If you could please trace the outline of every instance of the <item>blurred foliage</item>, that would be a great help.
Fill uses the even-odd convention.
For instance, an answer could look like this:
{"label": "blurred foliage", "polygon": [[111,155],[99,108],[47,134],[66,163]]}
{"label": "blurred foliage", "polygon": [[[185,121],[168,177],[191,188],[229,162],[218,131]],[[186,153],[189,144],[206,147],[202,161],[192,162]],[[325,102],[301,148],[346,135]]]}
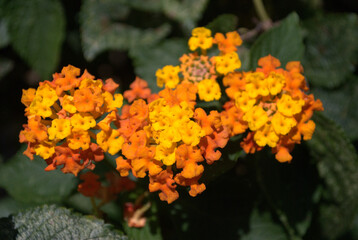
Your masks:
{"label": "blurred foliage", "polygon": [[[258,31],[248,39],[238,51],[245,70],[254,69],[258,59],[268,54],[280,59],[283,67],[288,61],[301,60],[312,92],[323,102],[325,109],[323,113],[315,116],[316,130],[311,141],[296,147],[293,153],[294,159],[290,164],[279,164],[267,150],[258,155],[252,156],[244,155],[239,146],[240,139],[232,139],[218,162],[206,167],[203,178],[207,187],[204,193],[192,199],[184,190],[177,201],[169,205],[160,201],[157,196],[153,196],[151,210],[147,215],[148,224],[143,228],[129,228],[123,218],[124,197],[103,206],[104,218],[123,231],[129,239],[240,239],[249,240],[278,239],[358,239],[357,209],[358,187],[358,159],[356,150],[358,135],[357,125],[358,79],[357,72],[358,54],[358,19],[355,13],[326,13],[340,3],[329,1],[265,1],[268,11],[275,23],[273,27],[263,32]],[[63,65],[71,64],[87,68],[96,75],[113,78],[122,84],[123,91],[137,75],[146,80],[153,91],[158,91],[155,75],[157,69],[169,64],[179,64],[178,58],[188,51],[187,40],[193,27],[200,25],[210,28],[213,33],[231,31],[239,28],[245,36],[251,29],[257,30],[260,23],[254,20],[251,1],[167,0],[85,0],[81,2],[52,0],[7,1],[0,0],[0,85],[3,92],[12,92],[7,88],[12,85],[20,95],[21,87],[36,85],[40,78],[34,72],[46,79]],[[77,180],[73,176],[43,170],[46,165],[39,157],[32,161],[22,155],[23,148],[16,155],[0,164],[0,184],[2,188],[0,205],[0,240],[16,236],[20,239],[26,239],[32,232],[36,239],[44,239],[48,236],[72,239],[88,237],[101,239],[126,238],[99,220],[72,213],[68,209],[42,204],[55,203],[89,215],[92,211],[91,201],[76,192]],[[3,99],[2,114],[6,118],[8,109],[23,113],[23,109],[13,108],[11,97]],[[104,171],[105,167],[98,165],[95,171]],[[19,126],[13,136],[17,141]],[[40,224],[44,221],[52,221],[50,225]],[[118,73],[118,68],[125,73]]]}

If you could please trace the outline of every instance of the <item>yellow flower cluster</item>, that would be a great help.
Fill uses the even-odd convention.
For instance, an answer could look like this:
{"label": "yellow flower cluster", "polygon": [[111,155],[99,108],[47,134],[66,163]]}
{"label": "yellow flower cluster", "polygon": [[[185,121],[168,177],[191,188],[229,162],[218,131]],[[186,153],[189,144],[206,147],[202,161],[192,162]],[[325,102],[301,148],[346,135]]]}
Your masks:
{"label": "yellow flower cluster", "polygon": [[[121,138],[116,130],[109,127],[110,122],[117,118],[116,113],[123,103],[123,98],[121,94],[113,94],[118,85],[109,78],[104,85],[102,80],[97,80],[86,71],[80,76],[80,69],[74,67],[70,65],[63,68],[61,73],[55,73],[53,81],[43,81],[37,89],[31,88],[27,90],[23,90],[22,102],[26,107],[25,114],[28,119],[28,124],[24,124],[24,129],[20,133],[20,141],[28,143],[28,149],[24,152],[32,159],[34,153],[46,160],[49,166],[45,170],[53,170],[59,165],[64,165],[62,172],[70,172],[76,175],[83,168],[93,168],[92,160],[97,161],[103,158],[103,150],[110,153],[117,152],[120,147]],[[108,113],[106,118],[97,124],[96,120]],[[95,130],[102,130],[96,135]],[[107,120],[111,116],[111,120]]]}
{"label": "yellow flower cluster", "polygon": [[[156,73],[157,81],[157,85],[160,87],[175,88],[177,84],[184,81],[188,81],[197,85],[199,90],[198,94],[200,99],[207,102],[220,99],[221,95],[221,90],[219,85],[215,79],[220,75],[225,75],[241,67],[241,62],[237,53],[236,52],[237,48],[242,42],[238,32],[233,32],[227,33],[227,37],[220,33],[217,33],[213,39],[210,29],[199,27],[192,30],[192,37],[188,40],[189,49],[193,51],[200,49],[201,55],[197,52],[189,54],[185,54],[180,58],[181,66],[166,65],[162,69],[158,69]],[[215,43],[217,45],[220,51],[220,55],[209,58],[207,55],[207,50],[210,50]]]}
{"label": "yellow flower cluster", "polygon": [[319,99],[315,101],[313,95],[308,95],[304,92],[308,90],[302,73],[302,68],[299,62],[289,62],[286,67],[286,70],[279,68],[280,64],[279,60],[271,56],[267,56],[259,60],[258,65],[262,68],[259,68],[254,72],[245,73],[241,75],[233,74],[229,75],[224,78],[224,84],[229,87],[227,90],[228,95],[235,101],[235,104],[240,113],[240,119],[251,131],[242,144],[245,151],[252,153],[267,145],[272,148],[276,153],[276,158],[282,162],[289,161],[293,158],[288,152],[293,149],[294,144],[300,143],[302,135],[304,140],[311,139],[315,126],[314,122],[310,119],[314,110],[323,110],[322,104]]}
{"label": "yellow flower cluster", "polygon": [[150,124],[146,129],[154,138],[157,145],[155,159],[162,161],[165,165],[169,166],[175,163],[175,152],[180,143],[181,142],[191,146],[195,146],[199,144],[200,140],[205,134],[205,133],[198,124],[191,120],[193,116],[193,111],[186,102],[183,102],[170,108],[165,99],[161,98],[149,104],[149,116]]}

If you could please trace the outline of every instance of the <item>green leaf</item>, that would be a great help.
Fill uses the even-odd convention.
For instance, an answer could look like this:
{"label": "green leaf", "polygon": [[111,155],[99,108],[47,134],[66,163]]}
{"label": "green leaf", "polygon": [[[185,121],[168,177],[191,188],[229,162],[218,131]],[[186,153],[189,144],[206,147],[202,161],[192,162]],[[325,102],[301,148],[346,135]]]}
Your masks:
{"label": "green leaf", "polygon": [[34,69],[44,78],[48,78],[57,65],[60,57],[62,41],[63,42],[65,26],[65,18],[63,9],[59,0],[30,0],[26,1],[18,0],[11,0],[6,9],[6,13],[10,36],[12,44],[16,52]]}
{"label": "green leaf", "polygon": [[0,165],[0,186],[4,188],[15,200],[23,202],[38,203],[59,202],[68,196],[77,186],[77,180],[72,174],[64,174],[59,170],[47,172],[44,169],[47,165],[44,160],[37,157],[32,161],[22,154],[25,148],[21,148],[19,152],[9,161],[5,164]]}
{"label": "green leaf", "polygon": [[238,18],[236,15],[232,14],[222,14],[217,17],[205,27],[208,28],[214,33],[219,32],[224,33],[228,32],[233,31],[235,30],[238,23]]}
{"label": "green leaf", "polygon": [[6,8],[6,1],[4,0],[0,0],[0,48],[6,47],[10,42],[10,39],[8,31],[8,26],[7,22],[5,18]]}
{"label": "green leaf", "polygon": [[358,110],[358,78],[355,76],[351,76],[348,82],[341,87],[333,90],[322,88],[313,88],[312,90],[316,98],[321,100],[325,109],[323,114],[330,118],[340,125],[345,131],[348,137],[354,140],[358,138]]}
{"label": "green leaf", "polygon": [[163,10],[167,17],[174,20],[179,21],[182,25],[184,30],[188,33],[195,27],[196,23],[202,15],[209,0],[194,0],[196,1],[188,0],[166,0],[162,2],[163,6]]}
{"label": "green leaf", "polygon": [[321,114],[316,113],[313,118],[316,125],[316,129],[312,139],[308,142],[310,149],[312,158],[316,161],[319,174],[324,182],[325,186],[320,207],[320,215],[319,219],[323,236],[329,239],[335,239],[349,228],[358,209],[358,156],[354,147],[339,127],[331,120]]}
{"label": "green leaf", "polygon": [[268,203],[275,211],[281,221],[292,236],[299,236],[303,237],[306,233],[311,223],[312,217],[312,212],[314,208],[314,198],[319,180],[317,174],[316,168],[309,160],[309,155],[307,149],[303,146],[297,145],[292,153],[293,159],[291,163],[281,163],[277,161],[271,153],[260,152],[252,156],[257,164],[256,169],[258,182]]}
{"label": "green leaf", "polygon": [[[31,207],[34,207],[35,205],[36,204],[19,202],[10,197],[6,197],[1,199],[0,200],[0,218],[9,216],[12,214],[16,213],[21,210]],[[1,237],[0,239],[2,239]]]}
{"label": "green leaf", "polygon": [[86,0],[82,5],[80,15],[81,32],[83,49],[85,58],[90,61],[94,59],[98,54],[106,50],[112,49],[121,50],[127,50],[133,48],[144,47],[148,47],[156,43],[167,35],[170,30],[170,25],[164,24],[154,29],[141,29],[116,21],[125,19],[129,13],[129,7],[115,0]]}
{"label": "green leaf", "polygon": [[121,232],[114,230],[112,226],[104,223],[104,221],[91,216],[83,216],[79,214],[73,213],[69,210],[65,208],[53,205],[49,206],[46,205],[34,208],[21,212],[13,217],[13,221],[18,234],[16,239],[20,240],[24,239],[29,240],[33,239],[36,240],[59,239],[99,239],[103,240],[116,239],[128,239]]}
{"label": "green leaf", "polygon": [[146,213],[147,220],[146,224],[143,228],[139,228],[129,227],[127,223],[123,222],[124,229],[126,233],[128,236],[129,240],[161,240],[162,238],[158,219],[157,218],[157,207],[154,201],[153,201],[151,206],[149,212]]}
{"label": "green leaf", "polygon": [[333,14],[331,15],[321,16],[304,22],[304,26],[307,32],[306,43],[306,49],[304,61],[305,74],[310,82],[317,86],[332,88],[336,87],[344,82],[349,75],[354,71],[354,61],[356,64],[356,59],[358,51],[358,46],[356,42],[358,38],[358,18],[356,14]]}
{"label": "green leaf", "polygon": [[13,69],[13,65],[14,65],[12,60],[5,58],[1,58],[0,56],[0,79],[1,79],[8,73]]}
{"label": "green leaf", "polygon": [[259,212],[256,208],[252,213],[251,215],[250,222],[250,229],[248,233],[242,235],[240,239],[243,240],[264,240],[268,239],[273,240],[286,240],[288,239],[285,233],[285,232],[281,226],[272,221],[270,214],[266,212],[261,214]]}
{"label": "green leaf", "polygon": [[130,49],[132,50],[129,53],[133,60],[134,65],[135,69],[135,73],[140,77],[147,81],[149,86],[154,92],[158,92],[161,89],[157,86],[155,74],[158,68],[162,68],[167,65],[175,65],[173,66],[180,64],[179,59],[187,50],[187,44],[184,40],[178,39],[171,39],[164,42],[155,46],[148,48],[147,47]]}
{"label": "green leaf", "polygon": [[302,36],[301,29],[299,25],[299,18],[296,13],[292,13],[282,21],[279,26],[274,27],[263,34],[257,39],[251,48],[250,53],[250,69],[252,70],[257,67],[257,61],[262,57],[264,57],[270,54],[274,57],[279,59],[281,63],[281,66],[285,66],[287,62],[301,60],[304,53],[303,37]]}
{"label": "green leaf", "polygon": [[135,9],[151,12],[158,12],[162,11],[162,0],[126,0],[125,4]]}

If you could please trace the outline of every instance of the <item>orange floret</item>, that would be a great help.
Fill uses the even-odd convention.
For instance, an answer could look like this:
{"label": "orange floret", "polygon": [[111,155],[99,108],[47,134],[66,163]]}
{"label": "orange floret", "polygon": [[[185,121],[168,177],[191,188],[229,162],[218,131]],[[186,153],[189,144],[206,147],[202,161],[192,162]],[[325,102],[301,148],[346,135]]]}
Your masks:
{"label": "orange floret", "polygon": [[160,191],[159,196],[162,201],[167,201],[168,203],[169,204],[176,200],[179,196],[178,192],[174,189],[176,189],[176,185],[174,180],[173,179],[173,172],[168,168],[157,175],[150,178],[149,191],[151,192]]}
{"label": "orange floret", "polygon": [[151,92],[151,91],[148,87],[148,85],[146,81],[138,77],[137,76],[135,80],[130,86],[130,90],[125,91],[123,95],[128,101],[128,102],[132,102],[136,99],[146,99],[150,96]]}
{"label": "orange floret", "polygon": [[226,39],[222,33],[216,33],[213,42],[219,45],[218,46],[218,47],[222,54],[224,54],[232,52],[237,51],[237,49],[236,47],[241,45],[242,44],[242,40],[239,35],[235,30],[234,32],[230,32],[226,33]]}

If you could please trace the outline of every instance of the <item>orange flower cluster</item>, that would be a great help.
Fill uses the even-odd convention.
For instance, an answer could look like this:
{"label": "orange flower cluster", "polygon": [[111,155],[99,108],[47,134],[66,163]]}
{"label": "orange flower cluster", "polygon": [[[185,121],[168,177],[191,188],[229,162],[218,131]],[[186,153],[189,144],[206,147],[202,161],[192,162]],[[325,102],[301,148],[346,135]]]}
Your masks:
{"label": "orange flower cluster", "polygon": [[[194,108],[196,99],[196,86],[189,82],[181,82],[174,90],[167,88],[156,94],[151,95],[146,99],[137,98],[132,104],[123,106],[121,115],[117,125],[120,133],[124,138],[124,143],[121,150],[122,155],[116,159],[117,169],[122,176],[128,176],[130,170],[135,177],[142,178],[148,175],[150,180],[149,187],[150,192],[160,191],[159,196],[161,200],[171,203],[180,196],[176,190],[177,185],[190,187],[189,195],[195,196],[205,190],[205,185],[198,182],[204,171],[204,167],[201,163],[205,161],[210,164],[219,159],[221,154],[216,148],[225,146],[229,138],[229,132],[221,123],[221,115],[216,111],[212,111],[208,116],[202,108]],[[132,89],[123,94],[133,100],[132,94],[136,85],[132,85]],[[145,86],[141,89],[145,91]]]}
{"label": "orange flower cluster", "polygon": [[[70,65],[63,68],[61,72],[53,74],[53,80],[41,82],[39,87],[36,89],[31,88],[23,91],[21,102],[26,106],[25,113],[28,119],[28,123],[23,125],[24,129],[20,133],[20,142],[27,143],[28,147],[24,154],[33,160],[33,155],[36,154],[45,159],[48,165],[45,170],[49,171],[57,168],[57,166],[64,165],[61,169],[64,173],[72,173],[75,175],[84,168],[92,169],[95,167],[94,162],[102,161],[104,157],[103,152],[107,150],[110,154],[116,152],[120,149],[122,140],[118,132],[110,127],[110,123],[116,119],[118,108],[122,107],[123,99],[122,94],[113,94],[118,86],[112,79],[107,79],[104,84],[100,79],[97,80],[86,71],[80,76],[80,69]],[[105,119],[97,123],[98,119],[108,113]],[[94,133],[99,130],[98,134]]]}
{"label": "orange flower cluster", "polygon": [[247,128],[250,130],[247,136],[241,144],[246,153],[253,153],[260,150],[267,145],[276,153],[276,159],[281,162],[286,162],[291,161],[292,157],[290,154],[295,144],[301,143],[302,137],[305,141],[311,139],[315,126],[314,122],[310,119],[315,111],[322,111],[323,107],[320,100],[315,100],[312,94],[308,95],[304,92],[308,90],[305,80],[305,77],[302,75],[303,69],[299,62],[290,62],[286,65],[286,69],[279,68],[280,64],[279,60],[269,55],[258,60],[258,67],[255,72],[239,73],[240,72],[231,73],[224,77],[223,82],[224,86],[227,86],[226,93],[232,100],[224,106],[229,115],[232,113],[236,114],[238,133],[244,132]]}
{"label": "orange flower cluster", "polygon": [[[236,47],[241,45],[242,41],[239,35],[236,31],[227,33],[225,37],[222,33],[217,33],[214,38],[211,35],[211,31],[203,27],[200,27],[193,29],[191,38],[189,39],[188,44],[191,51],[194,51],[200,47],[201,55],[197,52],[185,54],[179,59],[181,63],[180,66],[167,65],[162,68],[157,70],[156,74],[158,86],[172,89],[176,87],[180,82],[187,81],[196,85],[198,90],[199,99],[207,102],[221,99],[221,90],[217,80],[216,82],[217,77],[232,72],[241,67],[241,63],[238,55],[236,52],[237,48]],[[207,50],[209,50],[216,44],[220,51],[220,55],[211,57],[207,56]]]}

